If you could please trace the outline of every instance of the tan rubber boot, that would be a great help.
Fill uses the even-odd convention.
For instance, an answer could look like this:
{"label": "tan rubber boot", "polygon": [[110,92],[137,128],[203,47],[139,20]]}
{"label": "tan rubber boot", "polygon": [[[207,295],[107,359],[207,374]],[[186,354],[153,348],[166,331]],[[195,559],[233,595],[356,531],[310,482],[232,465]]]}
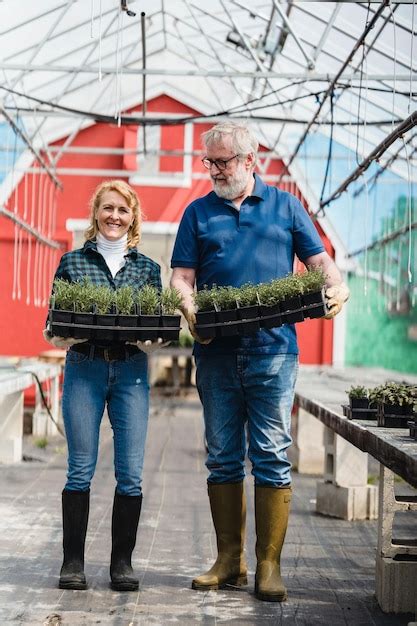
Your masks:
{"label": "tan rubber boot", "polygon": [[291,497],[291,488],[279,488],[255,486],[255,511],[257,540],[256,547],[257,565],[255,581],[255,594],[258,599],[273,602],[281,602],[287,599],[287,591],[281,578],[280,565],[280,556],[287,528]]}
{"label": "tan rubber boot", "polygon": [[192,581],[192,588],[196,590],[212,590],[221,589],[229,585],[242,586],[247,584],[247,566],[243,552],[244,548],[246,517],[246,503],[243,486],[243,482],[239,483],[216,484],[208,483],[208,490],[212,516],[217,538],[218,558],[209,571]]}

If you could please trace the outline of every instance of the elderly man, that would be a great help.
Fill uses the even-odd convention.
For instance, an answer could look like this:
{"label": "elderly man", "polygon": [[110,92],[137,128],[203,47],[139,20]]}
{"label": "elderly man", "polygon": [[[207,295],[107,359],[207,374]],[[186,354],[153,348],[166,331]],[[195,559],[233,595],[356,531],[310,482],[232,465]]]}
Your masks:
{"label": "elderly man", "polygon": [[348,298],[349,292],[335,264],[325,251],[319,236],[305,209],[294,196],[264,183],[254,171],[257,158],[258,142],[247,127],[230,122],[219,124],[202,135],[207,155],[201,160],[210,173],[214,191],[190,204],[186,209],[179,227],[171,263],[173,270],[171,282],[183,295],[183,311],[196,342],[194,352],[197,369],[197,386],[203,407],[208,451],[208,495],[217,538],[218,558],[209,571],[193,580],[192,587],[198,591],[247,584],[247,569],[244,554],[246,508],[244,490],[246,444],[245,423],[248,429],[248,453],[255,481],[256,551],[257,560],[255,592],[258,599],[277,602],[286,600],[287,592],[280,575],[280,555],[286,532],[291,498],[291,473],[286,451],[291,442],[290,421],[298,363],[298,350],[294,324],[270,330],[262,330],[251,336],[217,338],[210,342],[200,340],[195,330],[194,288],[200,289],[205,285],[241,285],[248,282],[255,284],[284,276],[293,270],[294,254],[309,268],[322,268],[327,276],[328,319],[335,316]]}

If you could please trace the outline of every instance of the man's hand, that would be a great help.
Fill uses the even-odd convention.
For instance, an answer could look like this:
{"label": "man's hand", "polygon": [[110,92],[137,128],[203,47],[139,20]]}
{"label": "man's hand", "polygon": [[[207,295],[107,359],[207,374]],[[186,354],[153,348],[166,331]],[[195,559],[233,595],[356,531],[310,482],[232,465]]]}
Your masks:
{"label": "man's hand", "polygon": [[134,345],[138,347],[142,351],[147,354],[150,354],[162,347],[169,345],[170,341],[164,342],[162,338],[159,337],[156,341],[146,340],[147,341],[126,342],[130,345]]}
{"label": "man's hand", "polygon": [[327,288],[325,293],[326,299],[326,304],[328,309],[328,313],[324,316],[326,320],[327,319],[331,319],[335,317],[340,311],[344,303],[348,300],[350,293],[348,288],[345,283],[341,283]]}
{"label": "man's hand", "polygon": [[83,343],[87,341],[87,339],[63,338],[65,337],[56,336],[51,334],[48,328],[43,330],[43,336],[45,340],[53,346],[60,349],[66,349],[76,344]]}
{"label": "man's hand", "polygon": [[189,309],[185,310],[184,308],[183,312],[188,324],[190,332],[194,339],[198,342],[205,345],[209,344],[212,340],[212,338],[204,339],[200,338],[197,333],[195,329],[196,319],[195,312]]}

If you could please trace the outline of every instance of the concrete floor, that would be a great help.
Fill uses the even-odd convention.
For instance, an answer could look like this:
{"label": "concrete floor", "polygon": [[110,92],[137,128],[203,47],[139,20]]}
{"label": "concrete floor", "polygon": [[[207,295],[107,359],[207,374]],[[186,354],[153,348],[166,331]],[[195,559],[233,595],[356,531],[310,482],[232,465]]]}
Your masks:
{"label": "concrete floor", "polygon": [[110,590],[108,584],[111,509],[114,486],[112,459],[112,438],[107,419],[103,420],[100,457],[92,488],[91,509],[86,551],[86,572],[89,584],[89,591],[62,591],[56,588],[62,553],[60,497],[65,478],[65,446],[62,438],[51,441],[45,450],[38,449],[29,437],[25,443],[27,461],[11,466],[0,466],[0,625],[63,625],[80,626],[94,624],[121,626],[157,624],[237,624],[241,626],[257,624],[335,625],[344,624],[359,626],[371,624],[395,626],[408,623],[412,616],[384,615],[377,606],[374,597],[374,569],[376,538],[376,522],[345,522],[314,514],[315,478],[295,474],[293,505],[283,557],[283,571],[289,590],[289,600],[282,604],[259,602],[253,595],[254,553],[253,489],[251,478],[247,480],[248,502],[248,529],[247,552],[250,571],[249,587],[244,591],[196,592],[190,589],[191,578],[210,566],[216,549],[206,494],[205,455],[200,405],[194,392],[185,398],[153,397],[144,479],[144,500],[134,563],[140,578],[140,591],[136,593],[117,593]]}

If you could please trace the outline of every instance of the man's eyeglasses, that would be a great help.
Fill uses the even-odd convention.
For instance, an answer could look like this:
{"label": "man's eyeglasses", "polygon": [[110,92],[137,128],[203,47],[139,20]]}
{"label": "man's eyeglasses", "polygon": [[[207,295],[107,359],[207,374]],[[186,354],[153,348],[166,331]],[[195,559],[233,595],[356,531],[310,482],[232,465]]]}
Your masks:
{"label": "man's eyeglasses", "polygon": [[234,159],[240,156],[240,154],[235,154],[235,155],[226,160],[222,159],[214,159],[214,160],[207,157],[202,158],[202,162],[205,168],[210,169],[212,165],[215,165],[218,170],[220,171],[224,171],[227,167],[228,163]]}

